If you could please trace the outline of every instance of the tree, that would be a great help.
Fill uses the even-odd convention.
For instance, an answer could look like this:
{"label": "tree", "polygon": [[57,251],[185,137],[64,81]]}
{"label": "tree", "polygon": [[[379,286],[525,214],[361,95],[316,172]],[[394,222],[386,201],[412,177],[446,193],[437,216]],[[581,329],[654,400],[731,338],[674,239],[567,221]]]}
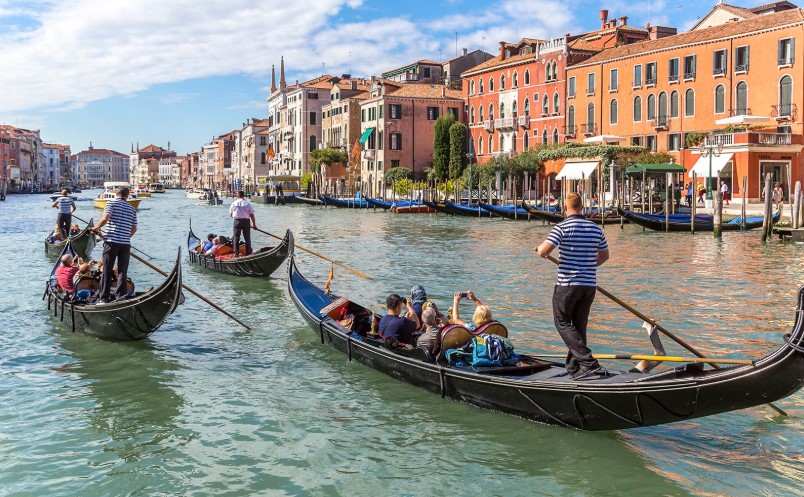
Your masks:
{"label": "tree", "polygon": [[345,150],[330,148],[326,148],[324,149],[317,149],[310,152],[311,162],[310,160],[311,169],[316,173],[320,171],[320,164],[324,164],[328,165],[340,163],[346,163],[348,160],[348,155]]}
{"label": "tree", "polygon": [[433,173],[437,180],[444,180],[448,177],[449,171],[450,135],[450,127],[454,124],[455,120],[452,114],[448,114],[445,116],[439,117],[436,121],[434,131]]}
{"label": "tree", "polygon": [[468,144],[467,135],[468,131],[467,126],[461,123],[456,122],[449,127],[449,178],[454,179],[458,178],[462,175],[464,168],[467,163]]}
{"label": "tree", "polygon": [[394,167],[385,172],[385,182],[390,185],[395,183],[400,180],[408,179],[409,180],[413,180],[413,174],[412,170],[406,167]]}

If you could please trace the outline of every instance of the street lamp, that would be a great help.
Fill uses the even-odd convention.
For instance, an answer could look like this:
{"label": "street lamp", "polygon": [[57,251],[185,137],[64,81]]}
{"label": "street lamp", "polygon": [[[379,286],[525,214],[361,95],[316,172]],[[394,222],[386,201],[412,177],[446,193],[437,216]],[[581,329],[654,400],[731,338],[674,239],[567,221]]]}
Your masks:
{"label": "street lamp", "polygon": [[718,157],[722,154],[723,147],[722,143],[715,144],[715,134],[711,131],[708,135],[706,140],[699,146],[699,150],[702,157],[709,157],[709,168],[708,185],[706,197],[706,200],[710,201],[713,199],[712,188],[712,157]]}

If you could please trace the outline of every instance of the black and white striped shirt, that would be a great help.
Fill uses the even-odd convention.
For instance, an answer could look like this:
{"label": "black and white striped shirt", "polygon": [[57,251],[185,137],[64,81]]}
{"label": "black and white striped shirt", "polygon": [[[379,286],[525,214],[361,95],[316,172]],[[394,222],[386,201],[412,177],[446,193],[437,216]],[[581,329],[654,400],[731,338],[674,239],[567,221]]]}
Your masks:
{"label": "black and white striped shirt", "polygon": [[71,214],[73,209],[71,208],[75,206],[75,202],[68,196],[59,196],[55,201],[58,207],[58,214]]}
{"label": "black and white striped shirt", "polygon": [[592,222],[579,215],[571,215],[553,228],[546,240],[560,251],[556,286],[596,286],[597,255],[599,250],[607,250],[608,246],[602,229]]}
{"label": "black and white striped shirt", "polygon": [[108,229],[104,241],[112,243],[130,245],[131,231],[132,227],[137,226],[137,219],[136,210],[122,198],[107,201],[104,212],[104,216],[109,213],[110,217],[107,223]]}

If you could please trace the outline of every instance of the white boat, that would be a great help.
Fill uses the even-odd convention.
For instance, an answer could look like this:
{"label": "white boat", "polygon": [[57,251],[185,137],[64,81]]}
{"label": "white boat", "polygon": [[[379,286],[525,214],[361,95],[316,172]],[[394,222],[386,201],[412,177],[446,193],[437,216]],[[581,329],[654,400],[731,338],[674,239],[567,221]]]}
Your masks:
{"label": "white boat", "polygon": [[165,193],[165,188],[164,184],[160,183],[151,183],[147,186],[149,186],[149,191],[152,193]]}
{"label": "white boat", "polygon": [[[95,199],[93,199],[93,206],[97,208],[105,209],[107,202],[116,198],[117,189],[124,187],[131,188],[128,182],[104,182],[104,191],[99,193]],[[135,193],[130,193],[126,201],[136,209],[138,209],[141,201]]]}

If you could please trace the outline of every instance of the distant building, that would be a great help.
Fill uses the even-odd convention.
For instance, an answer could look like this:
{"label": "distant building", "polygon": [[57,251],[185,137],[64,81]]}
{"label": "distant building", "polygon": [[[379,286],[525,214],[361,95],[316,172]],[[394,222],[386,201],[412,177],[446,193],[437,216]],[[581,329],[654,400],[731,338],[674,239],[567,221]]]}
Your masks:
{"label": "distant building", "polygon": [[95,148],[90,144],[89,148],[78,153],[76,157],[77,161],[78,179],[81,184],[93,186],[100,186],[107,181],[129,182],[130,178],[129,161],[129,156],[113,150],[100,148]]}
{"label": "distant building", "polygon": [[270,162],[268,155],[269,148],[268,139],[269,119],[252,118],[243,123],[243,127],[236,133],[234,147],[232,153],[232,165],[234,177],[244,190],[251,190],[260,182],[257,178],[264,178],[269,174]]}
{"label": "distant building", "polygon": [[444,69],[441,63],[430,60],[420,60],[382,73],[381,78],[397,83],[415,83],[438,84],[444,84]]}
{"label": "distant building", "polygon": [[146,185],[150,183],[159,182],[169,186],[171,179],[171,171],[172,167],[176,162],[177,153],[171,149],[168,141],[168,148],[164,148],[151,144],[141,148],[132,146],[132,150],[129,156],[129,165],[131,182],[135,185]]}
{"label": "distant building", "polygon": [[450,88],[460,90],[462,86],[462,81],[461,74],[469,69],[477,66],[490,59],[495,56],[479,49],[469,53],[465,47],[461,54],[447,61],[442,64],[443,83]]}

